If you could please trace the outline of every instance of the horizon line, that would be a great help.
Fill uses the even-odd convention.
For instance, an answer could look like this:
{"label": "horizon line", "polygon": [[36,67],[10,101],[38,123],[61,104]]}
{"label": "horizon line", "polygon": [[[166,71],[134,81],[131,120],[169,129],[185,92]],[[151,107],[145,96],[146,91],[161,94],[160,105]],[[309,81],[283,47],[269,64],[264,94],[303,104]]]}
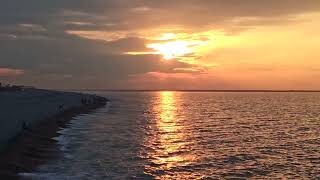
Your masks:
{"label": "horizon line", "polygon": [[320,90],[262,90],[264,89],[258,90],[251,90],[249,89],[245,90],[229,89],[225,90],[213,89],[199,89],[201,90],[193,89],[153,89],[61,89],[59,90],[76,91],[101,91],[120,92],[150,92],[165,91],[184,92],[320,92]]}

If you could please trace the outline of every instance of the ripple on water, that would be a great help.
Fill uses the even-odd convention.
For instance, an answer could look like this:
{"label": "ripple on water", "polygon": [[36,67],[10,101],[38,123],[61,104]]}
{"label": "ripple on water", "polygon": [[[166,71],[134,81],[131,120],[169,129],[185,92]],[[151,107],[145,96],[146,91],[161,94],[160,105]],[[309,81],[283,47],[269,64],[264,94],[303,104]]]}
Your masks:
{"label": "ripple on water", "polygon": [[73,159],[61,158],[39,169],[39,173],[43,175],[53,173],[61,179],[75,178],[79,174],[86,179],[249,179],[279,179],[283,178],[292,179],[305,179],[320,178],[320,93],[194,93],[176,92],[128,93],[110,92],[101,94],[110,98],[112,103],[110,107],[102,109],[91,115],[84,115],[71,122],[67,129],[60,132],[64,140],[58,138],[67,153],[72,155]]}

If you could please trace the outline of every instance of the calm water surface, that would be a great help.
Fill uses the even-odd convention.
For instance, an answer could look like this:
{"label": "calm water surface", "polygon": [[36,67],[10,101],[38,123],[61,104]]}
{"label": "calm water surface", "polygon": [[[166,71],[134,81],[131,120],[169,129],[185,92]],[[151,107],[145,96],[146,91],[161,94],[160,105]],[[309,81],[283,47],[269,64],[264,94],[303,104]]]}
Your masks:
{"label": "calm water surface", "polygon": [[92,114],[79,116],[72,120],[69,127],[60,131],[61,136],[56,138],[62,151],[61,158],[54,160],[43,166],[36,173],[24,175],[36,179],[198,179],[230,179],[234,178],[271,179],[287,178],[292,179],[320,179],[320,93],[240,93],[152,92],[97,92],[97,94],[108,97],[111,101],[107,107],[98,110]]}

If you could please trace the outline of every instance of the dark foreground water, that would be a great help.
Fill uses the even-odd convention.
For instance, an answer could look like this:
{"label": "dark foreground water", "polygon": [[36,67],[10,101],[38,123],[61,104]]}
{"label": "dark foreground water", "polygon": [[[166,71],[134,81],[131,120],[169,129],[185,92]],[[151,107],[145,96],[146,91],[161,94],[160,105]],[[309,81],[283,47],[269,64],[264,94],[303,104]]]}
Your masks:
{"label": "dark foreground water", "polygon": [[94,113],[77,117],[71,121],[69,128],[60,131],[61,135],[57,139],[62,151],[60,158],[49,162],[37,171],[31,174],[23,174],[24,177],[30,177],[34,179],[176,179],[226,179],[230,178],[277,179],[283,178],[294,179],[320,179],[320,93],[240,93],[152,92],[98,92],[98,94],[108,97],[111,101],[108,107],[98,110]]}

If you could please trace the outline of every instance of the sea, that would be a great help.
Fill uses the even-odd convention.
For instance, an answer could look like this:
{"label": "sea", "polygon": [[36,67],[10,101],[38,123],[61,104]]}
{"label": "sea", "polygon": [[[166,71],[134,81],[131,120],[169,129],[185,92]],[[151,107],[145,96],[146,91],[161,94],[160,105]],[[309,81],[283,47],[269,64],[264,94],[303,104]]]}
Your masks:
{"label": "sea", "polygon": [[111,101],[104,107],[96,110],[89,114],[84,114],[73,118],[67,126],[59,131],[59,136],[54,138],[61,151],[58,157],[37,168],[34,173],[22,173],[21,177],[33,179],[86,180],[115,179],[175,179],[179,180],[196,179],[320,179],[320,93],[294,92],[189,92],[167,91],[137,92],[96,91],[91,93],[106,97]]}

